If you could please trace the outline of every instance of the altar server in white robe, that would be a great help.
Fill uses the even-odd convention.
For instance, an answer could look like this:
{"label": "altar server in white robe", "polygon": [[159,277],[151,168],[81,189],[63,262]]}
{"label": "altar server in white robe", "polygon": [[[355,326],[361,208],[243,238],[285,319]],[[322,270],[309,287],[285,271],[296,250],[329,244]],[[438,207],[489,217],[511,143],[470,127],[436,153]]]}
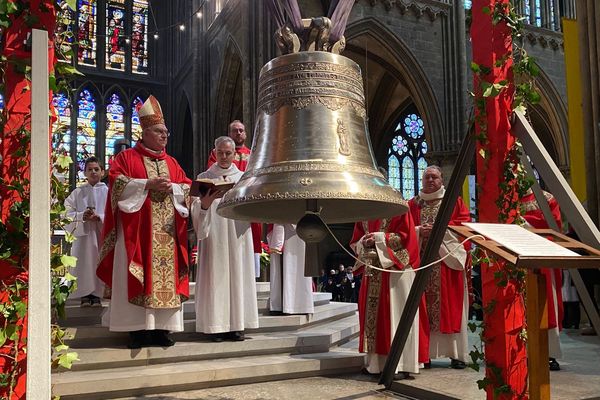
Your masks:
{"label": "altar server in white robe", "polygon": [[81,298],[81,307],[101,307],[100,299],[103,295],[104,289],[103,283],[96,275],[97,262],[101,239],[102,228],[104,219],[104,211],[108,190],[107,184],[99,181],[103,178],[104,171],[97,158],[92,156],[86,159],[83,171],[88,182],[72,191],[65,201],[66,215],[73,221],[64,228],[77,238],[71,249],[71,255],[77,257],[76,268],[71,272],[77,279],[77,289],[69,296],[73,298]]}
{"label": "altar server in white robe", "polygon": [[[195,292],[196,331],[211,335],[213,341],[233,340],[240,341],[245,339],[244,330],[259,328],[255,278],[253,242],[250,223],[221,217],[216,210],[224,192],[214,188],[200,198],[194,198],[191,207],[192,220],[199,243],[199,251]],[[198,178],[221,179],[237,182],[243,174],[232,162],[235,156],[235,143],[228,135],[215,139],[215,152],[218,160],[206,171],[198,175]]]}
{"label": "altar server in white robe", "polygon": [[267,236],[270,255],[270,288],[269,309],[272,314],[280,313],[289,314],[314,314],[314,307],[312,289],[312,278],[304,276],[305,254],[305,242],[297,236],[294,224],[274,224]]}

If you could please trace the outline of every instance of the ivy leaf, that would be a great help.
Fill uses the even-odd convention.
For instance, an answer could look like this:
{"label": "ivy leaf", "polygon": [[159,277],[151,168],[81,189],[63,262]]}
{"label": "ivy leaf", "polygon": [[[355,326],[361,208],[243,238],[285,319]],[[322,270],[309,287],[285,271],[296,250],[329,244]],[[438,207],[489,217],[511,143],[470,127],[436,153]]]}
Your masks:
{"label": "ivy leaf", "polygon": [[74,161],[72,159],[69,155],[63,154],[61,154],[57,156],[56,161],[55,163],[60,167],[64,169],[68,169],[70,164]]}
{"label": "ivy leaf", "polygon": [[76,10],[76,0],[65,0],[66,3],[69,8],[74,11]]}
{"label": "ivy leaf", "polygon": [[481,72],[481,68],[480,67],[477,63],[473,62],[471,62],[471,70],[475,73],[479,73]]}
{"label": "ivy leaf", "polygon": [[0,329],[0,347],[2,347],[5,343],[7,338],[5,333],[4,330]]}
{"label": "ivy leaf", "polygon": [[84,76],[84,74],[78,71],[76,68],[69,64],[63,63],[57,63],[55,66],[56,72],[60,75],[75,75]]}
{"label": "ivy leaf", "polygon": [[70,347],[64,344],[61,344],[55,347],[54,348],[55,351],[58,352],[66,350]]}
{"label": "ivy leaf", "polygon": [[490,15],[491,12],[490,7],[486,6],[482,8],[482,12],[487,15]]}
{"label": "ivy leaf", "polygon": [[77,257],[66,255],[62,255],[61,257],[61,261],[64,266],[69,267],[75,267],[77,259]]}
{"label": "ivy leaf", "polygon": [[58,364],[63,367],[70,370],[74,361],[79,361],[78,354],[75,352],[69,352],[59,356],[58,360]]}
{"label": "ivy leaf", "polygon": [[522,113],[525,114],[527,109],[524,104],[518,104],[514,109],[514,110]]}
{"label": "ivy leaf", "polygon": [[479,150],[479,155],[484,159],[486,159],[487,154],[486,153],[485,148],[484,150],[483,148]]}

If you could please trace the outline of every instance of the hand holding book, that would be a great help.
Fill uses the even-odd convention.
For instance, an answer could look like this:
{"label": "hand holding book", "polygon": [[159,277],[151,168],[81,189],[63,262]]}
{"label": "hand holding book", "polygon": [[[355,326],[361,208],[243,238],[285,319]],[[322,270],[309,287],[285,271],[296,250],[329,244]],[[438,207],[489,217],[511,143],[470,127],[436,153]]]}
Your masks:
{"label": "hand holding book", "polygon": [[213,195],[217,190],[219,194],[214,198],[220,198],[230,189],[235,185],[235,183],[227,180],[221,179],[209,179],[206,178],[202,179],[196,179],[192,184],[190,191],[190,196],[203,197],[207,195]]}

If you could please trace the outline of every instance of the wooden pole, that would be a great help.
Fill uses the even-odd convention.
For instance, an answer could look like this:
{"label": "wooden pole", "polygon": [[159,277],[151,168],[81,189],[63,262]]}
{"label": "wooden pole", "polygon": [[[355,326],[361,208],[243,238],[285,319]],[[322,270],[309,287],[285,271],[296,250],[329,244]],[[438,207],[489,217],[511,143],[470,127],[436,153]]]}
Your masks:
{"label": "wooden pole", "polygon": [[529,390],[530,400],[546,400],[550,399],[550,389],[548,337],[548,309],[545,279],[540,270],[528,270],[527,277],[527,298],[526,302],[527,326],[528,358],[529,382]]}
{"label": "wooden pole", "polygon": [[41,30],[33,29],[32,62],[31,144],[30,219],[29,252],[29,287],[27,351],[28,355],[26,387],[27,397],[31,399],[51,399],[50,363],[51,353],[50,326],[51,318],[50,301],[51,271],[50,262],[50,166],[49,115],[48,32]]}
{"label": "wooden pole", "polygon": [[[476,133],[480,139],[476,153],[477,165],[478,200],[479,222],[499,222],[499,216],[501,212],[507,213],[511,210],[501,210],[497,202],[500,196],[500,183],[504,182],[512,193],[513,199],[518,197],[515,188],[515,182],[505,182],[504,171],[504,162],[514,142],[514,138],[510,133],[510,119],[514,94],[514,82],[512,70],[512,42],[510,28],[503,22],[494,23],[492,18],[498,6],[505,7],[509,6],[509,0],[474,0],[472,8],[471,39],[472,43],[472,61],[481,68],[481,74],[476,74],[474,84],[476,111]],[[497,262],[492,265],[482,265],[481,271],[485,329],[484,333],[485,347],[486,377],[491,383],[485,387],[488,399],[516,399],[527,391],[527,364],[525,343],[520,336],[524,323],[525,313],[523,299],[516,285],[510,281],[504,286],[500,285],[496,273],[502,275],[505,267],[505,262]],[[496,96],[483,97],[483,84],[498,84],[502,82],[508,85]],[[496,394],[494,390],[504,385],[510,386],[510,393]],[[510,223],[514,215],[511,214],[506,222]]]}

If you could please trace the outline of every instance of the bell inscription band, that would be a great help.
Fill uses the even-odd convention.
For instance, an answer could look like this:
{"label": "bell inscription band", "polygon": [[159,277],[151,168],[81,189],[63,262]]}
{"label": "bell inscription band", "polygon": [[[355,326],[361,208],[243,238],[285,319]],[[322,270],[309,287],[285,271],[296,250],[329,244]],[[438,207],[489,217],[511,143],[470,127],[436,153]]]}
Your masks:
{"label": "bell inscription band", "polygon": [[360,66],[344,56],[321,51],[306,51],[277,57],[263,67],[260,74],[256,125],[252,147],[252,154],[246,171],[236,186],[225,194],[218,208],[220,215],[228,218],[269,223],[297,223],[308,212],[317,212],[325,223],[340,223],[389,217],[407,212],[407,204],[399,192],[391,187],[376,167],[367,128],[364,92]]}

